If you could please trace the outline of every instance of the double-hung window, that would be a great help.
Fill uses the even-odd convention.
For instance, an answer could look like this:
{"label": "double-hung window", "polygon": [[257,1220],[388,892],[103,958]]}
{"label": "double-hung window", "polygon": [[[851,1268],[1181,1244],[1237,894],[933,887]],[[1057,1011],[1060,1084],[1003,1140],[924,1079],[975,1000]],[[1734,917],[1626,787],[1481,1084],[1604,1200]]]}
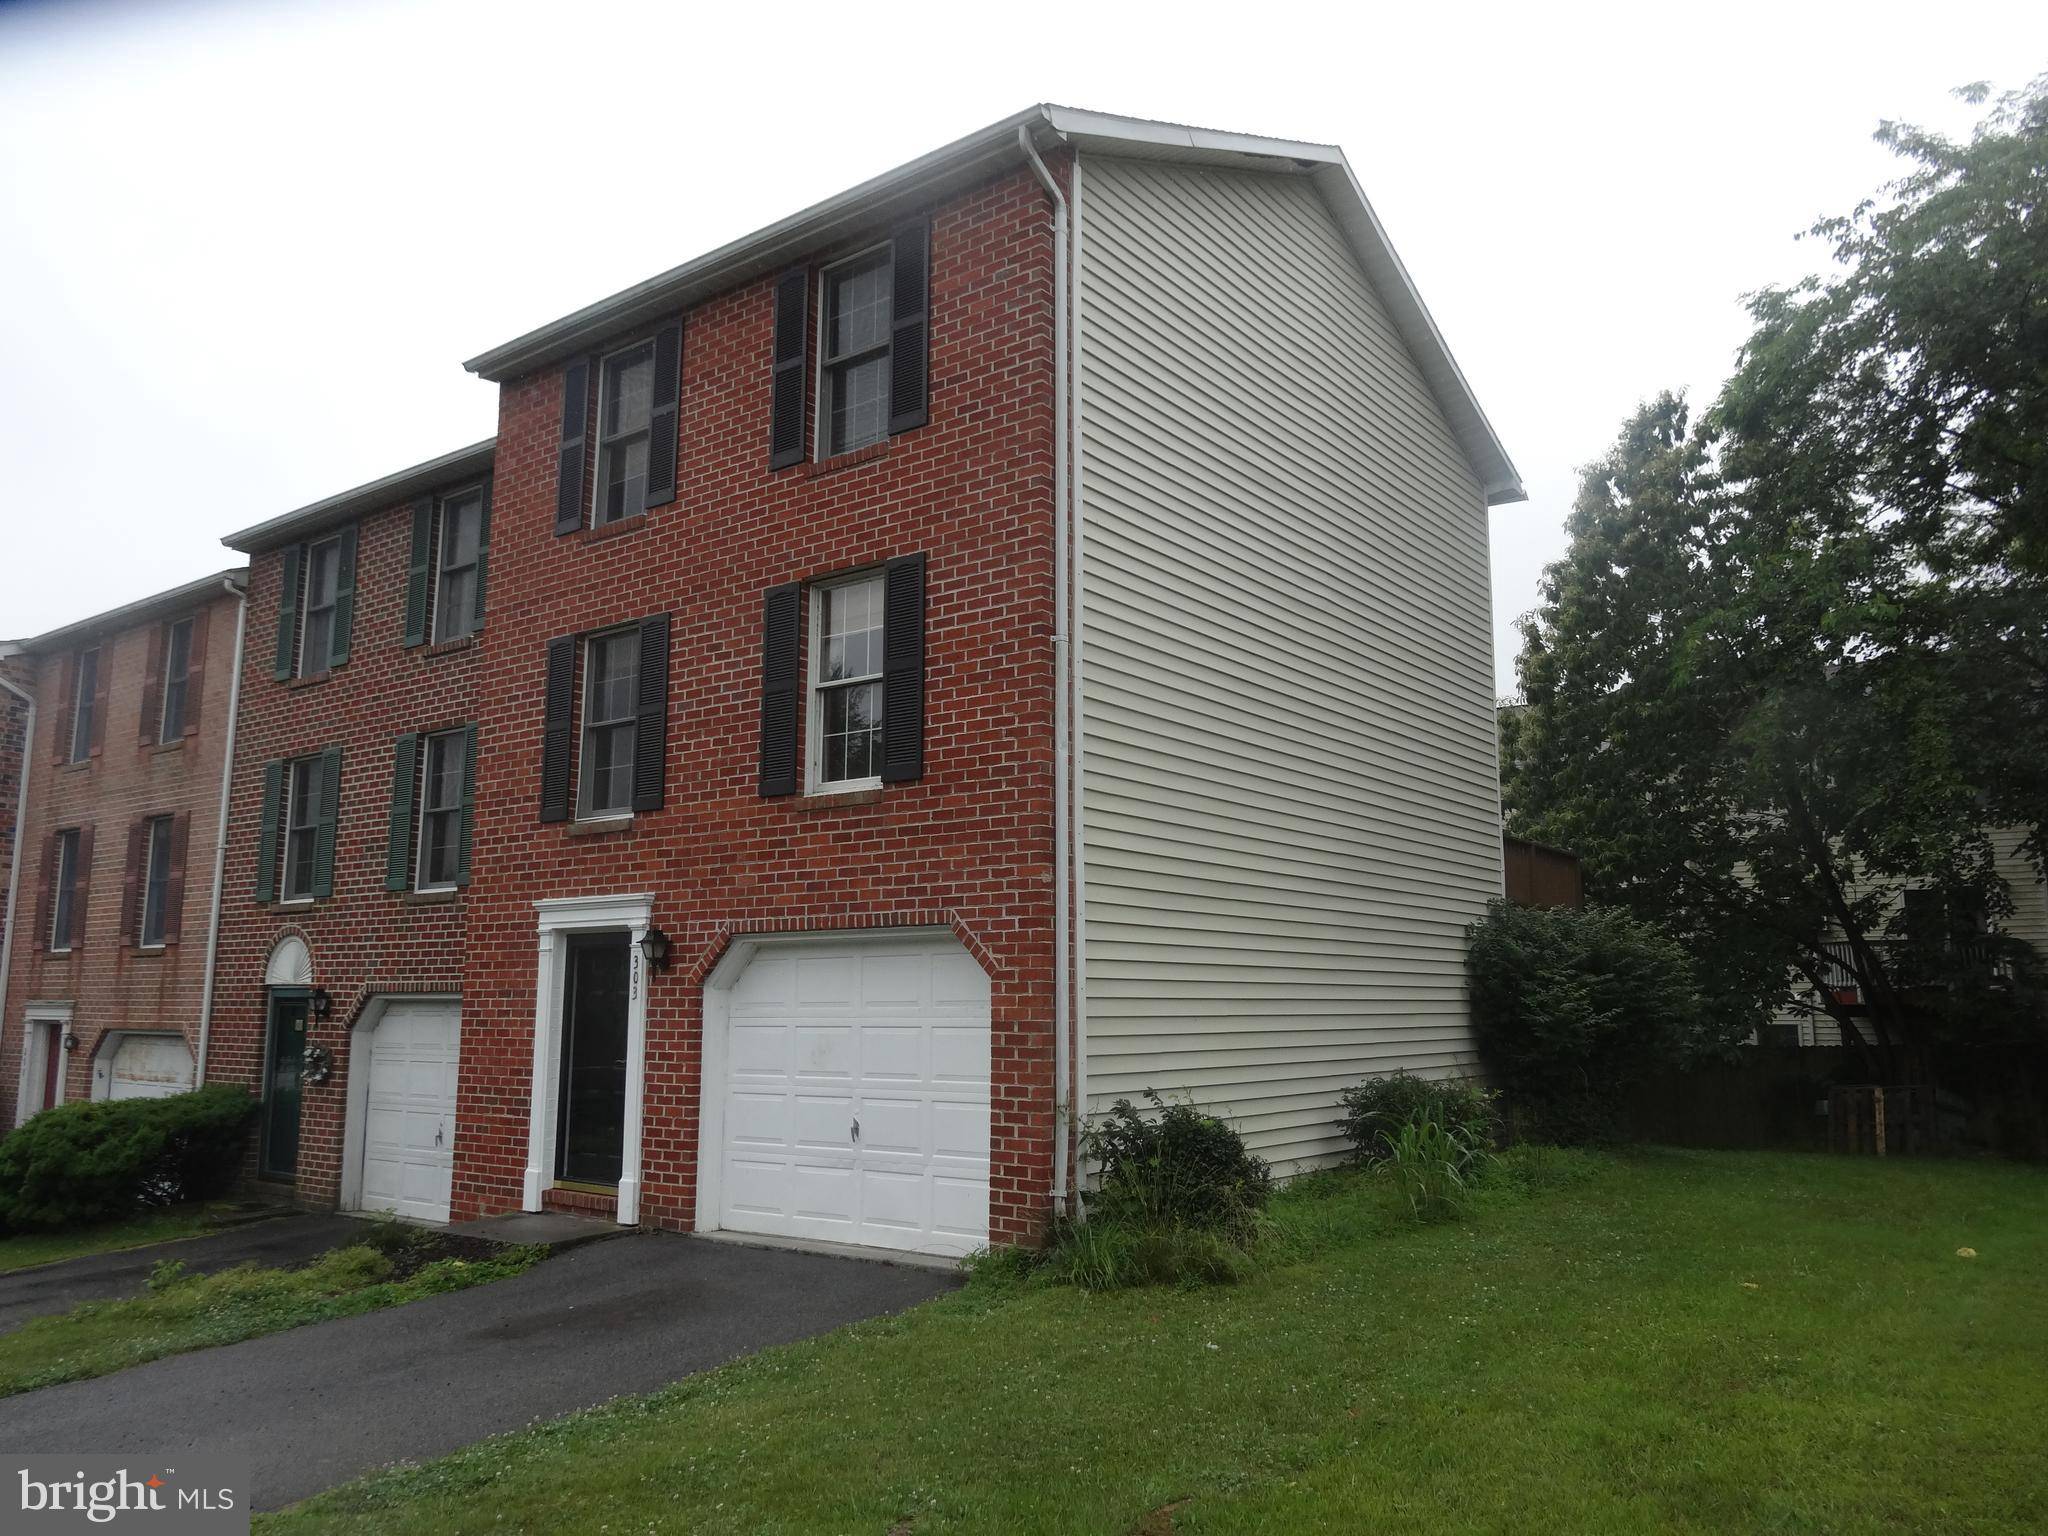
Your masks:
{"label": "double-hung window", "polygon": [[142,895],[138,942],[144,948],[160,947],[165,943],[170,887],[173,845],[173,817],[160,815],[149,822],[145,834]]}
{"label": "double-hung window", "polygon": [[303,677],[320,676],[330,670],[335,629],[341,561],[341,539],[337,536],[309,544],[306,551],[304,581],[304,601],[299,648],[299,675]]}
{"label": "double-hung window", "polygon": [[80,864],[81,830],[74,828],[60,831],[56,834],[56,845],[53,851],[51,922],[48,947],[52,953],[70,951],[76,943],[77,894],[81,876]]}
{"label": "double-hung window", "polygon": [[90,757],[95,730],[95,719],[101,651],[95,647],[79,653],[76,665],[69,761],[75,763],[84,762]]}
{"label": "double-hung window", "polygon": [[187,618],[172,623],[166,627],[163,646],[162,699],[157,738],[160,743],[170,743],[181,738],[185,730],[194,620]]}
{"label": "double-hung window", "polygon": [[444,497],[441,510],[438,571],[433,612],[433,640],[438,643],[468,636],[481,626],[479,573],[484,499],[483,487],[479,486]]}
{"label": "double-hung window", "polygon": [[596,489],[593,523],[601,526],[643,511],[646,503],[655,364],[655,344],[650,338],[604,357],[600,374]]}
{"label": "double-hung window", "polygon": [[469,732],[465,729],[432,734],[424,738],[416,875],[416,888],[421,891],[454,889],[460,881],[463,792],[466,773]]}
{"label": "double-hung window", "polygon": [[884,586],[881,572],[814,588],[812,607],[813,661],[810,725],[812,786],[818,790],[842,790],[879,785],[882,765]]}
{"label": "double-hung window", "polygon": [[311,900],[317,893],[317,865],[323,791],[323,759],[317,756],[294,760],[288,766],[288,788],[285,829],[283,895],[285,901]]}
{"label": "double-hung window", "polygon": [[586,646],[579,816],[586,818],[629,813],[632,808],[639,636],[635,629],[591,637]]}
{"label": "double-hung window", "polygon": [[823,274],[819,387],[820,458],[843,453],[886,439],[889,423],[892,259],[890,247],[882,246],[827,268]]}

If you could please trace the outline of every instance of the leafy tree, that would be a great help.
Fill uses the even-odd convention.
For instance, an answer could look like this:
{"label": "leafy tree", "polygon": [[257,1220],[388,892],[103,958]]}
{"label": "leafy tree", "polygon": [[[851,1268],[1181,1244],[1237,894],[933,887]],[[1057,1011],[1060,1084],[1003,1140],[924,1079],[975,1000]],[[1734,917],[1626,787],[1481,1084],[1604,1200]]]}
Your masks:
{"label": "leafy tree", "polygon": [[[2000,103],[1964,145],[1893,123],[1878,136],[1913,164],[1882,200],[1816,226],[1844,270],[1752,301],[1756,329],[1733,378],[1703,422],[1670,395],[1643,406],[1580,484],[1567,556],[1546,574],[1540,610],[1525,622],[1521,680],[1527,700],[1507,743],[1509,813],[1521,830],[1579,850],[1595,891],[1663,924],[1689,947],[1714,1014],[1739,1035],[1792,997],[1791,973],[1818,987],[1851,1041],[1891,1080],[1928,1071],[1933,1043],[1960,1030],[2025,1026],[2012,989],[1965,988],[1984,958],[1949,945],[1900,946],[1902,892],[1928,888],[1952,911],[2002,915],[2010,905],[1991,853],[1995,828],[2040,828],[2048,783],[2048,220],[2048,79]],[[1870,1009],[1867,1041],[1827,987],[1843,961]]]}

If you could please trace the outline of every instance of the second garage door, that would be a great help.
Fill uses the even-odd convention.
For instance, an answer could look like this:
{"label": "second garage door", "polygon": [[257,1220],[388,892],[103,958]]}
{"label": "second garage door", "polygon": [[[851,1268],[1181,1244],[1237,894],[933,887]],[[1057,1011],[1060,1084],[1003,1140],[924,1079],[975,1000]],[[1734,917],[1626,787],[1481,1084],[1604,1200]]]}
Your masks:
{"label": "second garage door", "polygon": [[361,1208],[435,1222],[447,1221],[449,1215],[459,1053],[459,1004],[454,999],[393,1001],[359,1048],[367,1052],[367,1088],[362,1151]]}
{"label": "second garage door", "polygon": [[986,1244],[988,1229],[990,1125],[990,990],[987,975],[950,935],[879,941],[801,940],[763,946],[731,987],[726,1031],[719,1211],[725,1229],[941,1254],[962,1254]]}
{"label": "second garage door", "polygon": [[182,1035],[131,1035],[122,1039],[114,1050],[109,1065],[110,1078],[105,1096],[114,1100],[165,1097],[186,1092],[192,1087],[193,1059]]}

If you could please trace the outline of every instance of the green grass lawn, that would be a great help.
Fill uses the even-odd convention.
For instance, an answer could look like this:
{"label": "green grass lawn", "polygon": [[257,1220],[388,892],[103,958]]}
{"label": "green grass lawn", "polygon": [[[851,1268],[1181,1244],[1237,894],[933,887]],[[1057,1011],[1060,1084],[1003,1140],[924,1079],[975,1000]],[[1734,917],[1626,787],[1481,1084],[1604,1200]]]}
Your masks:
{"label": "green grass lawn", "polygon": [[307,1266],[289,1270],[247,1264],[208,1275],[187,1275],[172,1260],[160,1264],[147,1294],[128,1299],[83,1303],[66,1313],[32,1318],[0,1336],[0,1396],[107,1374],[155,1359],[385,1307],[518,1274],[545,1254],[539,1248],[507,1248],[482,1259],[439,1258],[423,1263],[407,1259],[400,1234],[394,1253],[366,1244],[334,1249]]}
{"label": "green grass lawn", "polygon": [[0,1238],[0,1274],[32,1266],[205,1234],[213,1229],[212,1207],[203,1205],[180,1206],[119,1222],[77,1230],[45,1234],[26,1234]]}
{"label": "green grass lawn", "polygon": [[895,1319],[878,1321],[344,1488],[258,1523],[271,1536],[492,1532],[632,1533],[1247,1532],[2040,1532],[2048,1521],[2048,1171],[2008,1165],[1692,1152],[1649,1152],[1594,1161],[1584,1181],[1517,1201],[1490,1199],[1464,1223],[1417,1229],[1392,1215],[1384,1187],[1365,1179],[1325,1180],[1282,1201],[1278,1217],[1314,1254],[1231,1289],[1108,1293],[984,1283]]}

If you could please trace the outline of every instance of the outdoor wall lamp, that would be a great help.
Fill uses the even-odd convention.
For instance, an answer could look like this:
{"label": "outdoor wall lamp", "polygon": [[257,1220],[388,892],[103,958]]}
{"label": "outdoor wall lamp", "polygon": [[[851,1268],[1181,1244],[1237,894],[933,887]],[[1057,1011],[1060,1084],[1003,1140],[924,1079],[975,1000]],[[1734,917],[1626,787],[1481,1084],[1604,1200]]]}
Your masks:
{"label": "outdoor wall lamp", "polygon": [[665,972],[669,968],[673,946],[668,935],[657,927],[650,926],[640,940],[640,947],[649,967],[656,972]]}
{"label": "outdoor wall lamp", "polygon": [[68,1031],[63,1035],[61,1043],[63,1050],[68,1053],[76,1050],[79,1044],[79,1039],[76,1034]]}
{"label": "outdoor wall lamp", "polygon": [[331,1016],[332,1006],[332,996],[324,989],[314,989],[309,996],[309,1011],[313,1018],[323,1020]]}

